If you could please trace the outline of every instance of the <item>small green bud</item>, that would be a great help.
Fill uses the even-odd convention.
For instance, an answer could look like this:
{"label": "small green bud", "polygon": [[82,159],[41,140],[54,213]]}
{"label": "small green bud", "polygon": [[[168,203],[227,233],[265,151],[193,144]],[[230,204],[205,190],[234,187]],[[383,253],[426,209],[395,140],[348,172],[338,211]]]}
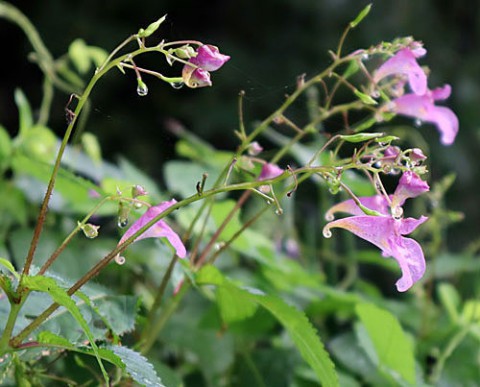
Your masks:
{"label": "small green bud", "polygon": [[89,223],[82,225],[79,223],[78,223],[84,234],[87,238],[92,239],[96,238],[98,235],[98,229],[101,227]]}
{"label": "small green bud", "polygon": [[340,135],[339,138],[344,141],[352,143],[356,143],[360,142],[367,141],[378,138],[384,136],[384,133],[357,133],[359,134],[347,135]]}
{"label": "small green bud", "polygon": [[167,15],[164,15],[164,16],[149,25],[146,29],[142,29],[142,28],[137,32],[138,37],[143,38],[147,37],[153,34],[165,20]]}
{"label": "small green bud", "polygon": [[173,54],[182,59],[188,59],[196,56],[196,52],[194,48],[188,45],[184,45],[173,50],[172,51]]}

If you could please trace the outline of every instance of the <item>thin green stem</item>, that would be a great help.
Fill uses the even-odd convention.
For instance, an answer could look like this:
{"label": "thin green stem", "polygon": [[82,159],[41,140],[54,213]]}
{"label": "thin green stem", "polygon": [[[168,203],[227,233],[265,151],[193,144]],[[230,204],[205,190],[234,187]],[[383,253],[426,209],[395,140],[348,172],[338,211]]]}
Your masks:
{"label": "thin green stem", "polygon": [[10,302],[10,310],[8,318],[0,340],[0,357],[7,351],[10,338],[14,329],[17,317],[22,306],[22,303],[18,303]]}
{"label": "thin green stem", "polygon": [[51,79],[46,76],[45,75],[43,83],[43,96],[38,119],[37,124],[39,125],[46,126],[48,123],[50,111],[51,106],[54,94],[54,88]]}

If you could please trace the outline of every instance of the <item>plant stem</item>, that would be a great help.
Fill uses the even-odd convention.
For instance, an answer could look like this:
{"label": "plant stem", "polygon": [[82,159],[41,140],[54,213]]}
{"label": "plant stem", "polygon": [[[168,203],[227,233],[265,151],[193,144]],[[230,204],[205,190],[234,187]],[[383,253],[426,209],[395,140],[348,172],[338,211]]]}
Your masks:
{"label": "plant stem", "polygon": [[22,306],[22,303],[18,303],[10,302],[10,310],[9,314],[4,330],[0,339],[0,357],[7,351],[9,341],[14,328],[17,317],[20,310]]}

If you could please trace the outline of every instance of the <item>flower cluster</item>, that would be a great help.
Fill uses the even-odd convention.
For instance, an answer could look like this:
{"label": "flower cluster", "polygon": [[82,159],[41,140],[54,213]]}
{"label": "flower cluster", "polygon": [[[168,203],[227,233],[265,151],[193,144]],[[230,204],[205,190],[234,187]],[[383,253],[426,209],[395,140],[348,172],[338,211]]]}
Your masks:
{"label": "flower cluster", "polygon": [[[399,114],[415,118],[419,120],[435,124],[441,133],[441,142],[445,145],[451,145],[454,141],[459,128],[459,123],[457,117],[450,108],[435,105],[436,101],[447,99],[451,93],[451,87],[448,85],[431,90],[427,86],[427,76],[424,70],[417,62],[417,58],[425,55],[426,50],[417,44],[411,48],[406,47],[402,49],[380,66],[375,73],[373,79],[377,83],[388,76],[395,76],[397,81],[392,88],[392,94],[401,94],[385,106],[387,110]],[[412,93],[407,94],[403,94],[405,82],[407,81]]]}
{"label": "flower cluster", "polygon": [[222,67],[230,58],[229,56],[221,54],[216,46],[210,45],[203,45],[198,48],[195,56],[192,56],[184,66],[182,72],[182,77],[183,81],[187,86],[192,88],[203,87],[212,85],[210,78],[210,72],[215,71]]}
{"label": "flower cluster", "polygon": [[[406,199],[416,197],[429,190],[429,185],[413,172],[407,170],[403,174],[393,195],[388,197],[381,195],[358,198],[358,202],[352,199],[340,203],[332,207],[326,214],[326,219],[332,221],[324,227],[323,233],[326,238],[331,236],[330,228],[343,228],[373,244],[382,250],[383,257],[393,257],[398,263],[402,272],[402,277],[396,282],[397,290],[403,292],[407,290],[422,277],[425,271],[425,258],[421,247],[415,240],[402,236],[409,234],[429,218],[422,216],[418,219],[412,218],[403,218],[403,211],[402,206]],[[354,216],[333,220],[335,212],[345,212]],[[365,207],[368,213],[374,213],[374,215],[366,214]]]}

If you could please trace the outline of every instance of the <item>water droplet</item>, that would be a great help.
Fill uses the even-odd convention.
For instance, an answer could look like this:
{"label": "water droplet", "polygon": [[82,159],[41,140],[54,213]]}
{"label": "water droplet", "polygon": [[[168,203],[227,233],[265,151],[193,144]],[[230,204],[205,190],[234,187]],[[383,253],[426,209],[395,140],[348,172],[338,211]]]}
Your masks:
{"label": "water droplet", "polygon": [[136,209],[140,209],[143,205],[143,204],[139,202],[135,202],[134,205],[134,206]]}
{"label": "water droplet", "polygon": [[270,199],[267,199],[266,201],[267,205],[270,205],[274,203],[274,201]]}
{"label": "water droplet", "polygon": [[335,219],[333,214],[329,212],[327,212],[325,216],[325,219],[328,221],[333,221]]}
{"label": "water droplet", "polygon": [[365,53],[362,55],[362,60],[368,60],[369,58],[369,54]]}
{"label": "water droplet", "polygon": [[332,233],[330,229],[327,224],[327,226],[324,227],[322,233],[325,238],[330,238],[332,235]]}
{"label": "water droplet", "polygon": [[173,87],[172,88],[176,89],[180,89],[184,86],[184,82],[173,82],[169,84]]}
{"label": "water droplet", "polygon": [[118,265],[122,265],[124,264],[126,260],[125,257],[121,256],[119,254],[115,257],[115,261]]}
{"label": "water droplet", "polygon": [[414,124],[417,128],[418,127],[422,126],[422,122],[423,124],[422,120],[418,119],[415,119]]}
{"label": "water droplet", "polygon": [[123,228],[125,228],[128,224],[128,218],[120,218],[119,216],[118,220],[118,224],[117,222],[118,227]]}
{"label": "water droplet", "polygon": [[275,210],[275,214],[280,216],[281,215],[283,214],[283,209],[279,208]]}
{"label": "water droplet", "polygon": [[403,214],[403,208],[399,206],[396,206],[391,209],[392,216],[397,220],[402,218]]}
{"label": "water droplet", "polygon": [[146,96],[148,93],[148,89],[147,85],[143,83],[139,83],[137,87],[137,94],[140,96]]}

